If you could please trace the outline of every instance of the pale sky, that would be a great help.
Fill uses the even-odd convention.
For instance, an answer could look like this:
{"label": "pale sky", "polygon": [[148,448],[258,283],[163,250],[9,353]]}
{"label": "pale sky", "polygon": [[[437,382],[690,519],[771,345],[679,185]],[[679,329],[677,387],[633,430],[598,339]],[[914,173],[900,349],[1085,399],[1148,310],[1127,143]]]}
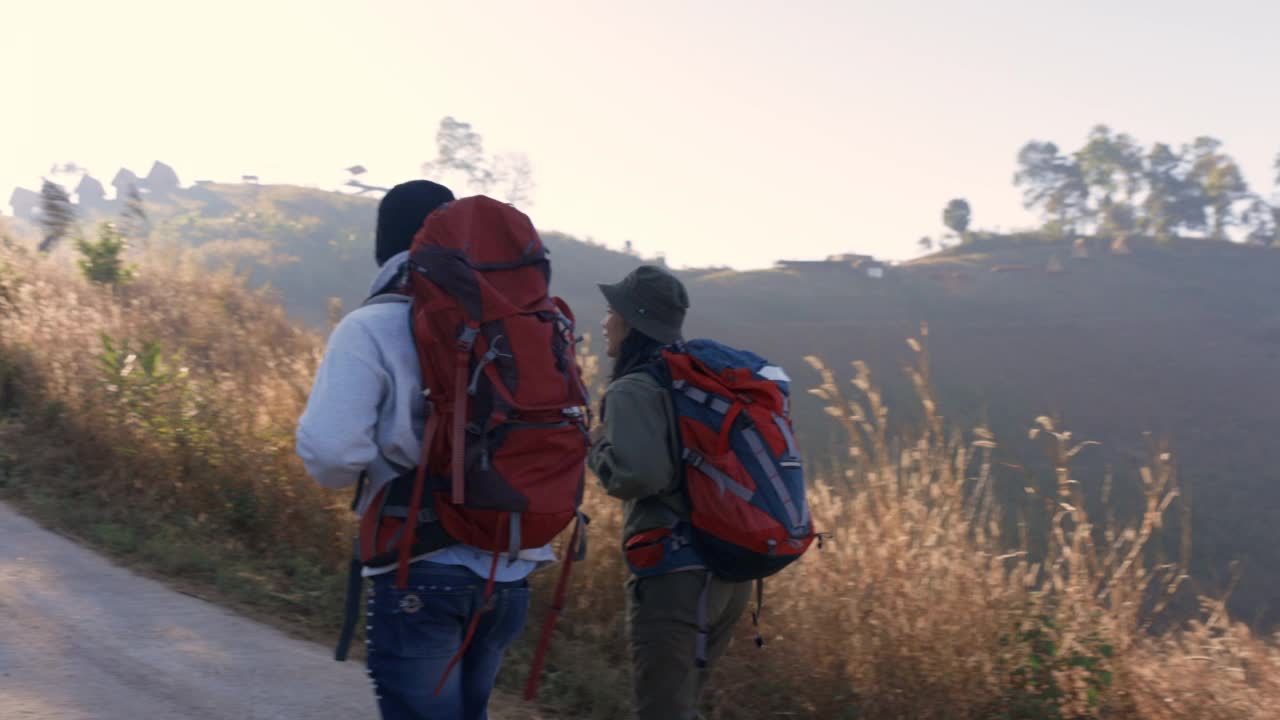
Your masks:
{"label": "pale sky", "polygon": [[491,151],[521,151],[530,156],[537,186],[530,212],[536,225],[668,257],[674,265],[767,266],[780,257],[808,258],[855,250],[897,259],[914,255],[918,237],[942,233],[940,209],[952,196],[970,199],[976,227],[1011,229],[1032,223],[1011,183],[1018,148],[1034,137],[1074,150],[1098,121],[1150,142],[1181,143],[1203,133],[1223,139],[1255,190],[1271,189],[1270,163],[1280,149],[1280,1],[1090,0],[740,1],[337,2],[134,0],[0,0],[0,204],[17,184],[35,189],[53,162],[75,161],[107,183],[122,164],[143,175],[156,158],[175,166],[184,184],[201,179],[233,181],[252,173],[267,181],[336,188],[351,163],[367,165],[370,182],[388,184],[418,176],[419,164],[432,158],[438,119],[448,114],[474,124]]}

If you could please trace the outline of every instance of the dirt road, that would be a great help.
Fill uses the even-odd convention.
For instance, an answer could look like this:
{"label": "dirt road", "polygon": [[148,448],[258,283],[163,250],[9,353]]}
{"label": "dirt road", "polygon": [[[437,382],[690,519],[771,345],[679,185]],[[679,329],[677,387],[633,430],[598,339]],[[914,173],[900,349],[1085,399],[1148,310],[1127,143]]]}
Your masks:
{"label": "dirt road", "polygon": [[136,575],[22,517],[0,503],[0,718],[55,720],[166,720],[172,718],[206,720],[376,718],[372,693],[361,662],[335,663],[324,647],[292,639],[277,631]]}

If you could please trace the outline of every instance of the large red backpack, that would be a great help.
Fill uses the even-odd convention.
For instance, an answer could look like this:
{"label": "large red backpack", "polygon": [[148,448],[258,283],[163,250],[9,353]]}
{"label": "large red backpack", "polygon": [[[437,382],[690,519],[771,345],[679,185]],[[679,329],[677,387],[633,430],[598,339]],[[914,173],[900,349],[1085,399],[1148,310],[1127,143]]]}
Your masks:
{"label": "large red backpack", "polygon": [[[573,314],[561,299],[548,297],[550,273],[548,254],[528,217],[509,205],[482,195],[457,200],[431,213],[412,243],[409,262],[410,323],[422,371],[427,417],[419,466],[383,488],[361,518],[356,562],[362,566],[397,565],[396,586],[406,587],[412,557],[457,542],[494,553],[485,599],[491,594],[499,555],[547,545],[579,515],[588,442],[586,412],[589,401],[577,361]],[[578,523],[565,556],[555,605],[559,606],[582,528]],[[462,656],[479,620],[476,614],[455,663]],[[554,611],[544,629],[543,654],[555,617]]]}

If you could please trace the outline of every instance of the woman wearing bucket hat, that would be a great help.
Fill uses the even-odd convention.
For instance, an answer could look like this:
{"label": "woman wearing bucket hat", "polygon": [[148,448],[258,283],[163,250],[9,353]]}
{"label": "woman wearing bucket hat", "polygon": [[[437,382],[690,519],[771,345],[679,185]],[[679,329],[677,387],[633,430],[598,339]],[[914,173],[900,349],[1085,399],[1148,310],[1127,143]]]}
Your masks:
{"label": "woman wearing bucket hat", "polygon": [[[608,493],[624,502],[624,541],[632,574],[626,583],[628,624],[636,713],[639,720],[685,720],[698,717],[698,699],[711,667],[729,646],[732,629],[749,602],[750,583],[726,581],[707,573],[690,546],[666,543],[659,562],[639,571],[635,560],[642,554],[658,548],[658,544],[638,542],[657,535],[670,539],[671,530],[689,522],[689,504],[684,497],[677,453],[679,439],[670,393],[644,368],[658,360],[661,348],[683,340],[682,329],[690,301],[681,280],[658,266],[641,266],[618,283],[599,285],[610,307],[603,324],[608,356],[615,362],[602,410],[603,423],[595,429],[588,463]],[[705,649],[699,647],[700,627],[706,630]]]}

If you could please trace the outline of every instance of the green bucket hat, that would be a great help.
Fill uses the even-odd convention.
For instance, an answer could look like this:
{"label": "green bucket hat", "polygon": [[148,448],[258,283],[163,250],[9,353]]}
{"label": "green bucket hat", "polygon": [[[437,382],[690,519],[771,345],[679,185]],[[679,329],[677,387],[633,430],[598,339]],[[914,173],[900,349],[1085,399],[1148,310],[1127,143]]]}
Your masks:
{"label": "green bucket hat", "polygon": [[682,339],[682,328],[689,302],[685,287],[677,277],[663,268],[651,265],[643,265],[630,273],[621,282],[614,284],[600,284],[599,287],[613,311],[621,315],[628,325],[664,344],[674,343]]}

